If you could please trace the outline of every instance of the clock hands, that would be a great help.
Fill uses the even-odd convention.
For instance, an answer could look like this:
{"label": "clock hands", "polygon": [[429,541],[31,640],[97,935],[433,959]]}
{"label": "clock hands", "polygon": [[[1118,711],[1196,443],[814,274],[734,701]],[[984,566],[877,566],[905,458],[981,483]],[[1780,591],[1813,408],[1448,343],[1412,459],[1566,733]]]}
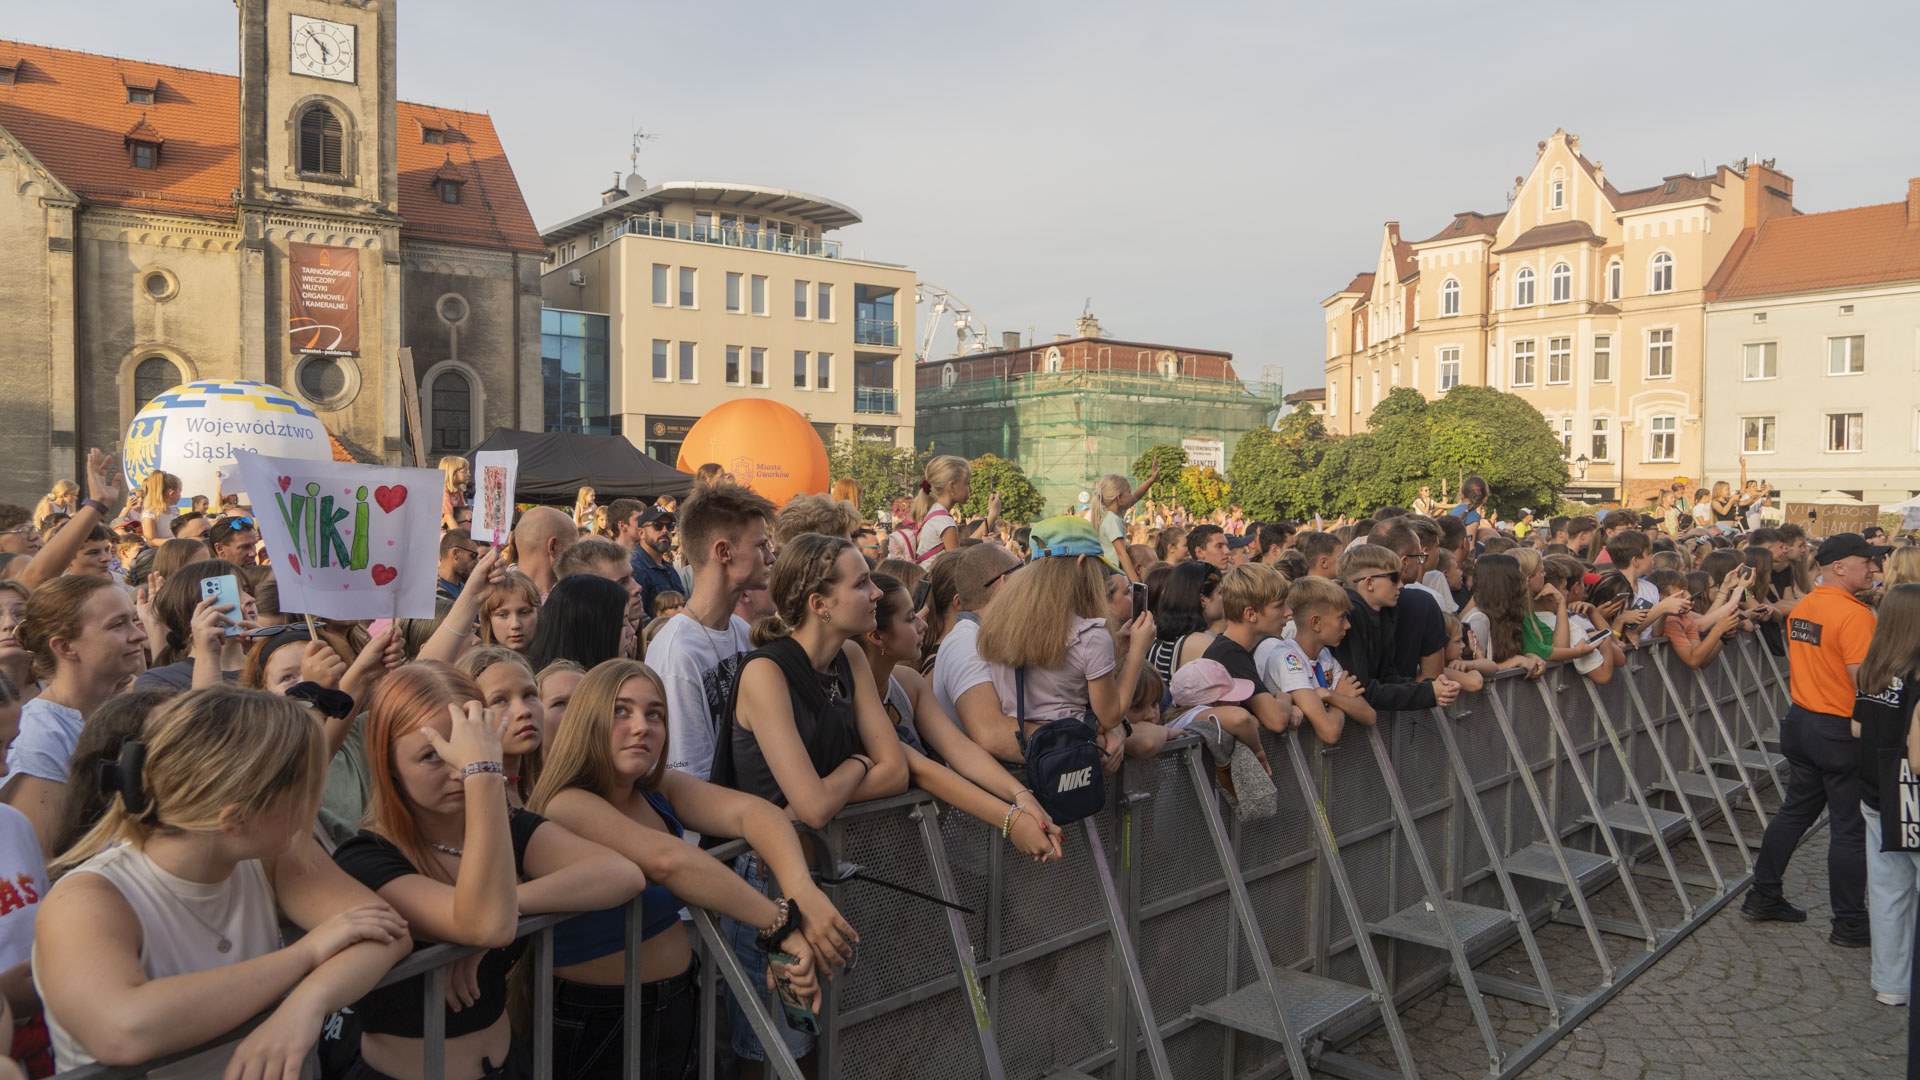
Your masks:
{"label": "clock hands", "polygon": [[309,27],[305,31],[305,35],[311,43],[320,50],[322,64],[332,64],[332,51],[313,28]]}

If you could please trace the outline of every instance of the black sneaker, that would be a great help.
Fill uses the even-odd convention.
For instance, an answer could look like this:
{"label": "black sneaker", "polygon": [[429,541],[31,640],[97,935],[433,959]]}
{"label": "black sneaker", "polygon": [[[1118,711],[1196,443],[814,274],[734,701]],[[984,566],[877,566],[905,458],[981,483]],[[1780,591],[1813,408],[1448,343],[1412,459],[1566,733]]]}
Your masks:
{"label": "black sneaker", "polygon": [[1871,933],[1869,924],[1844,924],[1835,922],[1827,939],[1833,945],[1846,948],[1866,948],[1871,946]]}
{"label": "black sneaker", "polygon": [[1806,921],[1807,913],[1779,896],[1766,896],[1750,889],[1739,910],[1741,915],[1751,921],[1777,921],[1797,923]]}

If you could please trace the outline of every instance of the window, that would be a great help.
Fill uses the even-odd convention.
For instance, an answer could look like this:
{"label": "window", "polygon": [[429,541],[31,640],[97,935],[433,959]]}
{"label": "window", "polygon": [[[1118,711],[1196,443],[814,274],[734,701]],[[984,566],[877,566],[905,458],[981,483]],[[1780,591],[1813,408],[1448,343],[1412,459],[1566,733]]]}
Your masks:
{"label": "window", "polygon": [[669,355],[671,342],[661,339],[653,339],[652,344],[652,378],[659,381],[667,381],[671,379],[670,368],[670,359]]}
{"label": "window", "polygon": [[1555,210],[1565,208],[1565,180],[1555,177],[1551,183],[1551,201],[1550,208]]}
{"label": "window", "polygon": [[681,267],[678,273],[679,283],[679,306],[686,308],[696,307],[697,285],[697,274],[695,268]]}
{"label": "window", "polygon": [[696,350],[695,343],[689,342],[679,342],[679,381],[686,382],[696,382]]}
{"label": "window", "polygon": [[1562,262],[1554,265],[1550,273],[1551,300],[1556,304],[1571,300],[1572,271],[1569,264]]}
{"label": "window", "polygon": [[1593,347],[1593,382],[1604,383],[1612,381],[1611,366],[1611,356],[1612,352],[1611,335],[1595,335]]}
{"label": "window", "polygon": [[1742,453],[1774,453],[1776,448],[1776,417],[1772,416],[1759,416],[1742,418]]}
{"label": "window", "polygon": [[464,182],[452,180],[439,180],[437,185],[442,203],[449,204],[460,204],[461,196]]}
{"label": "window", "polygon": [[1617,301],[1621,299],[1622,291],[1622,264],[1617,258],[1609,262],[1607,269],[1607,296],[1609,301]]}
{"label": "window", "polygon": [[1768,312],[1755,312],[1752,317],[1753,324],[1765,324],[1768,320]]}
{"label": "window", "polygon": [[1563,458],[1568,459],[1573,458],[1574,431],[1574,418],[1566,417],[1561,420],[1561,439],[1563,446]]}
{"label": "window", "polygon": [[743,385],[741,347],[731,345],[726,347],[725,374],[725,382],[730,385]]}
{"label": "window", "polygon": [[147,105],[153,104],[155,99],[155,89],[151,87],[139,87],[130,85],[126,87],[126,100],[128,104]]}
{"label": "window", "polygon": [[725,276],[725,303],[726,311],[733,313],[738,313],[742,311],[742,274],[729,272]]}
{"label": "window", "polygon": [[820,321],[832,321],[833,315],[833,287],[831,283],[818,283],[817,294],[817,301],[815,307],[815,318]]}
{"label": "window", "polygon": [[1610,460],[1610,419],[1605,417],[1594,417],[1591,424],[1590,457],[1593,462],[1604,462]]}
{"label": "window", "polygon": [[1515,307],[1526,307],[1533,306],[1535,302],[1534,281],[1534,272],[1529,268],[1523,268],[1516,272],[1514,285],[1515,301]]}
{"label": "window", "polygon": [[758,387],[768,387],[767,354],[767,349],[757,347],[750,349],[751,385]]}
{"label": "window", "polygon": [[1652,462],[1668,462],[1677,460],[1677,418],[1670,415],[1663,415],[1650,418],[1649,427],[1648,460]]}
{"label": "window", "polygon": [[1865,359],[1865,336],[1850,336],[1829,338],[1829,376],[1863,374]]}
{"label": "window", "polygon": [[1854,312],[1854,304],[1844,304],[1838,306],[1838,314],[1841,316],[1851,316]]}
{"label": "window", "polygon": [[1747,343],[1744,347],[1744,380],[1764,380],[1777,378],[1777,342],[1772,342]]}
{"label": "window", "polygon": [[322,104],[309,105],[301,114],[298,123],[298,172],[332,176],[344,176],[343,152],[344,130],[339,119],[330,108]]}
{"label": "window", "polygon": [[0,66],[0,85],[9,85],[15,83],[16,69],[14,66]]}
{"label": "window", "polygon": [[793,354],[793,384],[796,389],[804,390],[809,389],[809,354],[803,350],[796,350]]}
{"label": "window", "polygon": [[430,390],[432,410],[432,435],[435,453],[467,451],[471,443],[473,402],[471,385],[465,375],[456,370],[448,369],[436,376]]}
{"label": "window", "polygon": [[1516,387],[1531,387],[1535,381],[1536,344],[1533,340],[1515,341],[1513,353],[1513,370],[1512,385]]}
{"label": "window", "polygon": [[1654,256],[1650,263],[1649,292],[1657,294],[1671,292],[1674,287],[1674,261],[1671,254],[1663,252]]}
{"label": "window", "polygon": [[1457,316],[1460,312],[1460,305],[1461,291],[1459,281],[1453,278],[1448,278],[1443,284],[1441,290],[1442,316]]}
{"label": "window", "polygon": [[810,285],[809,281],[796,280],[794,284],[794,317],[800,319],[807,319],[809,315]]}
{"label": "window", "polygon": [[1864,415],[1857,413],[1847,413],[1827,414],[1827,432],[1826,451],[1832,453],[1850,453],[1861,452],[1864,448]]}
{"label": "window", "polygon": [[128,146],[131,166],[136,169],[151,170],[157,168],[160,147],[156,143],[141,141],[129,141]]}
{"label": "window", "polygon": [[752,314],[760,316],[768,315],[768,277],[755,275],[750,278],[750,310]]}
{"label": "window", "polygon": [[444,144],[446,140],[446,133],[444,129],[422,127],[422,138],[424,143],[433,144]]}
{"label": "window", "polygon": [[666,306],[671,303],[670,292],[670,267],[662,264],[652,264],[652,303],[661,306]]}
{"label": "window", "polygon": [[136,412],[143,408],[159,395],[181,383],[179,371],[170,359],[159,356],[151,356],[140,361],[134,371],[134,396],[133,407]]}
{"label": "window", "polygon": [[1547,350],[1548,369],[1546,381],[1550,384],[1567,384],[1571,382],[1572,353],[1570,337],[1556,337],[1548,339]]}
{"label": "window", "polygon": [[815,355],[816,375],[815,389],[827,391],[832,390],[832,368],[833,358],[831,353],[821,352]]}
{"label": "window", "polygon": [[1438,350],[1437,358],[1439,373],[1438,388],[1442,393],[1460,385],[1460,349],[1456,347],[1449,347]]}
{"label": "window", "polygon": [[1648,330],[1646,353],[1646,379],[1672,378],[1674,374],[1674,330],[1668,329]]}

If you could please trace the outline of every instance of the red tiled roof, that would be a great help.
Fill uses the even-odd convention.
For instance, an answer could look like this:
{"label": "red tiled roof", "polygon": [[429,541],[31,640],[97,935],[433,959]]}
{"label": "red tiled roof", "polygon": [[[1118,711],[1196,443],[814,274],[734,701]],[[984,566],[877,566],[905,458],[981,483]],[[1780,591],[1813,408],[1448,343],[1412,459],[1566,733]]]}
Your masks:
{"label": "red tiled roof", "polygon": [[1348,285],[1339,292],[1344,293],[1360,293],[1365,294],[1370,293],[1376,276],[1374,272],[1365,272],[1356,275]]}
{"label": "red tiled roof", "polygon": [[1400,281],[1405,282],[1417,276],[1419,272],[1417,258],[1413,251],[1411,242],[1396,238],[1393,248],[1396,271]]}
{"label": "red tiled roof", "polygon": [[[10,83],[0,86],[0,127],[13,135],[62,182],[90,204],[228,220],[236,217],[232,193],[239,185],[239,81],[233,76],[11,41],[0,41],[0,53],[16,71]],[[487,115],[399,102],[398,199],[406,238],[538,252],[545,250],[496,132]],[[165,156],[156,170],[133,169],[124,142],[144,112],[149,127],[166,132]],[[434,174],[449,157],[469,174],[470,189],[460,204],[443,203],[433,186]],[[442,144],[424,144],[415,125],[452,129],[460,134]],[[152,104],[128,104],[126,88],[154,86]]]}
{"label": "red tiled roof", "polygon": [[1844,287],[1920,280],[1920,223],[1910,223],[1906,201],[1828,212],[1779,217],[1765,221],[1719,292],[1720,299],[1776,295]]}
{"label": "red tiled roof", "polygon": [[1420,243],[1429,243],[1445,240],[1458,239],[1469,236],[1494,234],[1506,213],[1484,214],[1473,212],[1462,212],[1455,215],[1454,221],[1438,233]]}
{"label": "red tiled roof", "polygon": [[1660,183],[1641,189],[1612,193],[1612,201],[1616,212],[1710,196],[1716,174],[1708,177],[1695,177],[1689,174],[1679,174],[1664,178]]}
{"label": "red tiled roof", "polygon": [[1579,243],[1599,244],[1602,240],[1585,221],[1571,220],[1533,227],[1519,236],[1508,246],[1496,250],[1496,254],[1523,251],[1562,244]]}

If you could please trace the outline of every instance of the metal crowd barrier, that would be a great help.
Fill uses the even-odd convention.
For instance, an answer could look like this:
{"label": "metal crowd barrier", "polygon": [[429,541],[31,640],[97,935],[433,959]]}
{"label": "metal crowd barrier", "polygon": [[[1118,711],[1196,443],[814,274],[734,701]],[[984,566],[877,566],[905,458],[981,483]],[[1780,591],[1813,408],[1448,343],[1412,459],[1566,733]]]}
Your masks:
{"label": "metal crowd barrier", "polygon": [[[836,880],[855,870],[958,902],[965,914],[854,880],[828,889],[862,938],[854,970],[826,984],[818,1075],[839,1078],[1181,1079],[1328,1075],[1369,1080],[1419,1076],[1418,1052],[1398,1014],[1414,1000],[1451,985],[1486,1053],[1488,1076],[1512,1077],[1745,888],[1767,813],[1761,796],[1784,791],[1776,723],[1786,701],[1783,666],[1750,635],[1739,636],[1706,669],[1686,669],[1663,643],[1638,650],[1604,687],[1556,664],[1538,681],[1502,676],[1448,710],[1382,715],[1374,728],[1351,724],[1337,745],[1321,744],[1306,730],[1266,740],[1282,809],[1255,824],[1233,818],[1195,739],[1178,739],[1157,759],[1127,762],[1106,811],[1072,828],[1065,862],[1036,866],[986,825],[915,792],[850,808],[825,831]],[[536,1080],[551,1080],[551,915],[522,921],[533,947]],[[409,956],[385,981],[426,973],[429,1080],[441,1076],[440,1020],[446,965],[476,950],[439,946]],[[741,990],[746,976],[706,911],[692,910],[702,968]],[[798,1080],[757,986],[742,994],[776,1076]],[[1577,928],[1594,964],[1550,963],[1538,936],[1550,924]],[[719,979],[702,980],[702,1078],[715,1076]],[[1487,997],[1522,1003],[1537,1022],[1518,1046],[1497,1031]],[[638,950],[628,953],[627,1077],[638,1080]],[[157,1063],[66,1074],[96,1080],[140,1076]],[[1525,957],[1495,974],[1478,966],[1516,943]],[[1385,1050],[1347,1052],[1377,1029]],[[638,938],[638,903],[628,907],[629,934]]]}

